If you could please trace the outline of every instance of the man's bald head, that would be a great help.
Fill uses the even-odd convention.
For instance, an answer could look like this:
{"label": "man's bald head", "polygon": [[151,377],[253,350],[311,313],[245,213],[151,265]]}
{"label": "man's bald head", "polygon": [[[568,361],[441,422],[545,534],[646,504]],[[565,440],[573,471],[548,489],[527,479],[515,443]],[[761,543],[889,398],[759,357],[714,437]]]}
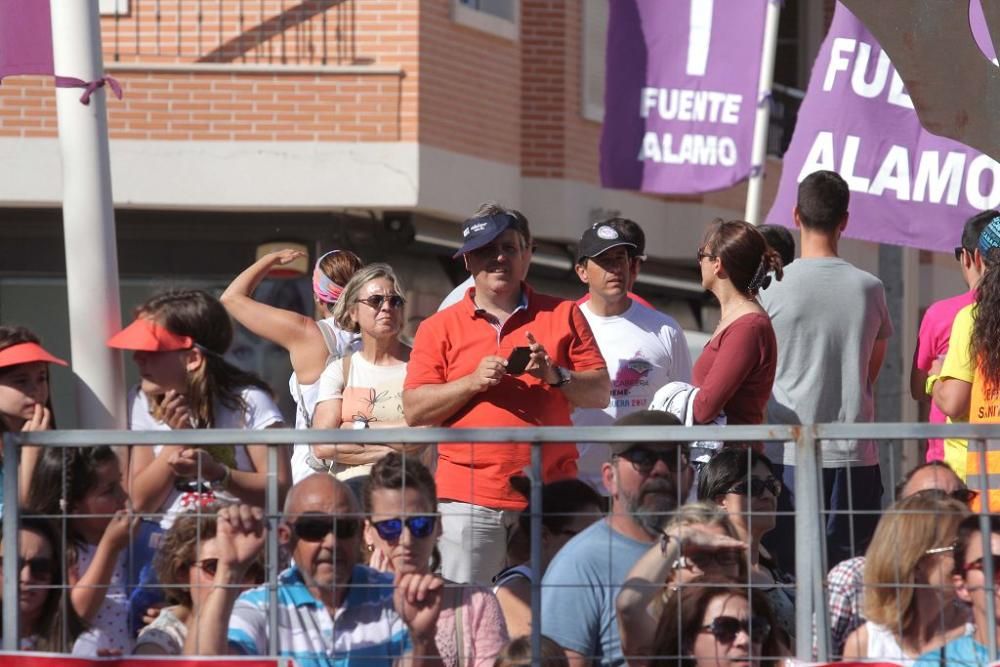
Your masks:
{"label": "man's bald head", "polygon": [[930,490],[938,490],[949,494],[966,487],[951,467],[942,461],[933,461],[921,465],[913,469],[901,482],[897,488],[897,498],[908,497],[920,492]]}
{"label": "man's bald head", "polygon": [[292,487],[286,497],[284,511],[285,517],[298,515],[308,512],[322,512],[345,515],[356,515],[360,513],[360,506],[356,497],[349,487],[344,483],[330,475],[322,473],[315,473],[301,480]]}

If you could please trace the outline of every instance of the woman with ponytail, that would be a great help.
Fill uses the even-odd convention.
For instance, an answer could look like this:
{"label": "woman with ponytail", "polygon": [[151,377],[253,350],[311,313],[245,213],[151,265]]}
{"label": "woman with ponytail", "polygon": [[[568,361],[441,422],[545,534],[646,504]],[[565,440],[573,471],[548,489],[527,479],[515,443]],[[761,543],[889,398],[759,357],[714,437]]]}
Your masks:
{"label": "woman with ponytail", "polygon": [[748,222],[715,220],[711,225],[697,254],[703,286],[715,295],[721,307],[720,321],[693,368],[693,384],[700,388],[693,401],[694,422],[700,424],[712,422],[721,412],[725,413],[728,424],[761,424],[776,371],[777,347],[770,319],[757,300],[757,294],[773,279],[782,280],[782,264],[778,253],[769,247],[762,234]]}
{"label": "woman with ponytail", "polygon": [[[315,309],[315,319],[256,301],[252,297],[256,288],[272,269],[289,264],[304,255],[301,251],[286,249],[265,255],[235,278],[219,299],[232,317],[254,334],[288,350],[293,371],[289,381],[290,394],[296,403],[296,428],[312,428],[319,389],[319,377],[331,359],[338,359],[359,347],[358,336],[336,325],[333,312],[348,281],[363,265],[355,253],[344,250],[334,250],[323,255],[316,261],[312,278]],[[291,460],[293,483],[312,473],[318,464],[308,465],[311,459],[309,444],[294,445]]]}
{"label": "woman with ponytail", "polygon": [[[282,417],[266,384],[261,379],[232,365],[223,358],[233,339],[233,328],[228,315],[220,302],[202,290],[176,290],[157,294],[137,309],[137,320],[107,341],[110,347],[132,351],[142,382],[129,392],[129,425],[131,430],[205,429],[210,428],[258,430],[283,426]],[[132,502],[138,512],[167,512],[161,527],[168,530],[177,511],[214,500],[264,505],[267,473],[266,445],[240,445],[203,448],[177,445],[135,448],[130,469]],[[281,495],[291,484],[288,458],[283,448],[279,453],[277,475]]]}

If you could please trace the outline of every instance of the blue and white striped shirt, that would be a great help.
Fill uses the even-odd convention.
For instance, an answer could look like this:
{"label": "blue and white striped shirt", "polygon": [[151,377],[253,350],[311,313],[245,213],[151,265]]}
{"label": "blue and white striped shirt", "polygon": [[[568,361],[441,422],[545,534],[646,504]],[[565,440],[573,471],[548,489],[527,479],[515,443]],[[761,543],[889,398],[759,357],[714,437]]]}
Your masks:
{"label": "blue and white striped shirt", "polygon": [[[279,575],[278,600],[279,656],[295,659],[300,667],[367,667],[388,666],[411,649],[409,633],[393,606],[393,576],[358,564],[353,569],[349,591],[343,603],[332,617],[323,604],[310,593],[297,567],[293,565]],[[268,655],[268,588],[262,585],[240,595],[235,604],[228,631],[228,640],[231,647],[245,655]]]}

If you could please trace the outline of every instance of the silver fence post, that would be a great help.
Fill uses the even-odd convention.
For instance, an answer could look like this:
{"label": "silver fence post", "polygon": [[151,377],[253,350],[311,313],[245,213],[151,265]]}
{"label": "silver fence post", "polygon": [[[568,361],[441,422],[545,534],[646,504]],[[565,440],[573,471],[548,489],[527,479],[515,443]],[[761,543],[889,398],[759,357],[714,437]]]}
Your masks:
{"label": "silver fence post", "polygon": [[812,643],[814,616],[818,638],[818,657],[823,663],[828,659],[827,622],[824,614],[814,614],[818,607],[817,594],[822,591],[817,586],[816,577],[822,577],[822,509],[820,501],[819,466],[815,426],[803,425],[799,429],[795,445],[795,465],[796,595],[796,657],[800,660],[812,662]]}
{"label": "silver fence post", "polygon": [[[987,590],[990,594],[986,595],[986,617],[990,619],[995,618],[996,611],[995,606],[996,585],[994,581],[994,572],[993,559],[987,556],[992,553],[992,530],[990,524],[989,472],[987,468],[987,439],[978,439],[969,441],[970,445],[976,447],[980,468],[979,472],[980,500],[979,525],[983,546],[983,565],[982,570]],[[990,631],[988,635],[989,660],[994,663],[997,659],[997,640],[995,631]]]}
{"label": "silver fence post", "polygon": [[3,495],[4,499],[3,516],[3,632],[3,651],[17,651],[19,644],[19,615],[18,611],[19,589],[19,557],[18,530],[20,521],[18,495],[18,452],[16,435],[10,433],[3,433]]}
{"label": "silver fence post", "polygon": [[270,444],[267,451],[268,459],[268,466],[266,498],[267,527],[268,531],[267,548],[267,575],[269,600],[268,609],[269,637],[269,656],[277,656],[279,652],[278,601],[278,551],[277,529],[279,521],[278,512],[278,449],[280,445]]}
{"label": "silver fence post", "polygon": [[530,536],[531,540],[530,557],[532,577],[531,590],[531,651],[533,664],[540,664],[541,651],[542,538],[542,488],[543,484],[542,473],[542,443],[532,442],[531,449]]}

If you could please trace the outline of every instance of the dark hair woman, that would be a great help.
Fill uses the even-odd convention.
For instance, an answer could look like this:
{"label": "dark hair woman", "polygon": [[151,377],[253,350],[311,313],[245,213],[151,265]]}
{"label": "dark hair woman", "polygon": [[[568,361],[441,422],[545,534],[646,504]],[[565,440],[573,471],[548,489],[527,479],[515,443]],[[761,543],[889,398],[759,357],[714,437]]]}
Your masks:
{"label": "dark hair woman", "polygon": [[771,278],[781,280],[782,266],[780,258],[755,227],[746,222],[716,220],[708,229],[697,255],[704,287],[715,295],[721,306],[721,319],[693,369],[693,384],[699,388],[693,406],[695,424],[711,423],[721,412],[725,412],[728,424],[759,424],[763,422],[767,400],[770,395],[777,363],[777,347],[769,316],[757,301],[757,294]]}

